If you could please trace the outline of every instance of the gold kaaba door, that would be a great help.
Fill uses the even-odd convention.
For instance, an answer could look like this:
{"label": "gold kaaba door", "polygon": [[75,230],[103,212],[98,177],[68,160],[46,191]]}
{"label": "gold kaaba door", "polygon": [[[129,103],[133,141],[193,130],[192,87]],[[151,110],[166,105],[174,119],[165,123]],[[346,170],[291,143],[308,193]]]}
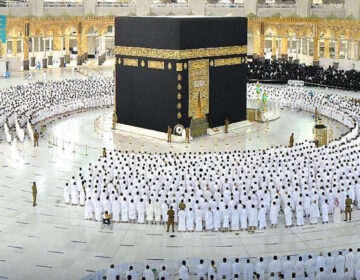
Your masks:
{"label": "gold kaaba door", "polygon": [[193,119],[200,118],[204,118],[209,112],[209,62],[208,58],[203,60],[193,60],[189,61],[189,117],[192,117]]}

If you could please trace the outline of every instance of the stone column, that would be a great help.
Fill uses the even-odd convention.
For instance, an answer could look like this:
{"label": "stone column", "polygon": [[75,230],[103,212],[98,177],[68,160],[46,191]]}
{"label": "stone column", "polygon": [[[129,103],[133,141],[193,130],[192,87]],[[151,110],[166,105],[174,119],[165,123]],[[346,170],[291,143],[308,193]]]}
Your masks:
{"label": "stone column", "polygon": [[341,42],[339,37],[338,36],[336,43],[336,52],[335,57],[336,59],[340,59],[340,58]]}
{"label": "stone column", "polygon": [[258,36],[254,36],[254,54],[259,55],[260,55],[260,37]]}
{"label": "stone column", "polygon": [[[95,15],[96,13],[96,5],[97,1],[95,0],[87,0],[85,1],[84,2],[84,15],[86,16],[90,14],[91,14]],[[86,1],[86,6],[85,4]]]}
{"label": "stone column", "polygon": [[277,47],[276,45],[277,37],[273,36],[272,39],[272,59],[275,59],[276,57],[276,53]]}
{"label": "stone column", "polygon": [[36,59],[35,54],[35,41],[36,37],[34,37],[36,36],[32,37],[32,55],[30,59],[30,63],[31,67],[35,67],[36,63],[35,62]]}
{"label": "stone column", "polygon": [[23,42],[23,46],[24,50],[23,51],[24,55],[23,66],[23,70],[29,70],[29,37],[27,36],[25,36]]}
{"label": "stone column", "polygon": [[[136,6],[136,15],[139,16],[145,16],[149,14],[150,14],[151,10],[151,6],[152,2],[151,0],[135,0]],[[199,0],[198,0],[199,2],[201,1]],[[203,1],[205,0],[201,0]]]}
{"label": "stone column", "polygon": [[16,39],[12,39],[12,55],[15,56],[17,55],[17,40]]}
{"label": "stone column", "polygon": [[82,65],[83,60],[82,57],[83,52],[82,49],[82,35],[79,31],[77,34],[77,65]]}
{"label": "stone column", "polygon": [[265,48],[265,37],[264,30],[261,30],[260,35],[260,51],[259,53],[260,57],[264,57],[265,53],[264,54]]}
{"label": "stone column", "polygon": [[345,45],[345,59],[348,59],[349,43],[348,38],[347,40],[346,38]]}
{"label": "stone column", "polygon": [[35,51],[35,37],[32,37],[32,53],[36,52]]}
{"label": "stone column", "polygon": [[[201,16],[205,15],[205,5],[206,1],[204,0],[190,0],[188,1],[190,9],[192,13],[192,14],[197,15],[201,15]],[[248,0],[247,2],[249,2]]]}
{"label": "stone column", "polygon": [[83,62],[87,60],[88,48],[88,38],[86,34],[82,36],[82,44],[83,58]]}
{"label": "stone column", "polygon": [[319,60],[319,37],[315,36],[313,40],[314,40],[314,49],[313,60],[314,62],[318,62]]}
{"label": "stone column", "polygon": [[42,67],[44,68],[48,68],[48,61],[46,55],[46,37],[44,37],[42,38],[43,44],[43,50],[44,52],[42,60]]}
{"label": "stone column", "polygon": [[306,55],[308,55],[309,57],[310,53],[310,39],[308,38],[306,38]]}
{"label": "stone column", "polygon": [[349,57],[353,60],[357,59],[354,57],[356,56],[355,53],[355,42],[352,38],[351,43],[351,57]]}
{"label": "stone column", "polygon": [[300,44],[299,40],[301,39],[297,38],[296,39],[296,48],[295,59],[298,59],[299,57],[300,48]]}
{"label": "stone column", "polygon": [[291,37],[289,38],[288,39],[288,54],[291,54],[293,49],[293,38]]}
{"label": "stone column", "polygon": [[286,38],[282,38],[281,41],[281,53],[282,57],[283,55],[287,55],[288,47],[288,39]]}
{"label": "stone column", "polygon": [[69,51],[70,45],[70,37],[69,35],[65,35],[65,62],[66,64],[70,64],[70,49]]}
{"label": "stone column", "polygon": [[62,51],[62,40],[63,38],[59,36],[55,36],[54,38],[53,36],[53,41],[52,48],[53,46],[53,51]]}
{"label": "stone column", "polygon": [[5,57],[6,52],[6,48],[7,48],[6,44],[2,43],[2,41],[0,41],[0,56],[1,58]]}
{"label": "stone column", "polygon": [[324,41],[324,58],[330,58],[330,40],[329,38],[325,38]]}
{"label": "stone column", "polygon": [[34,16],[39,17],[43,16],[44,12],[44,0],[29,0],[30,8],[30,13]]}

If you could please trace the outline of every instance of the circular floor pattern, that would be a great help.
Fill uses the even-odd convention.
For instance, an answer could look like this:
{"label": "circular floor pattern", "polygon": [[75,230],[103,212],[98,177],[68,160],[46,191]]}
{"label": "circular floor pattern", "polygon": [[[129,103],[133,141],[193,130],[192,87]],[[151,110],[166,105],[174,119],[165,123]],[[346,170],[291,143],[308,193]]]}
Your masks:
{"label": "circular floor pattern", "polygon": [[[120,263],[138,261],[145,261],[149,259],[176,259],[202,257],[207,258],[259,256],[282,255],[352,247],[357,247],[359,243],[360,213],[356,211],[351,223],[310,226],[286,229],[281,225],[276,229],[269,229],[251,234],[246,232],[232,233],[214,233],[210,232],[192,233],[176,233],[174,238],[165,232],[163,226],[124,224],[115,224],[113,231],[101,230],[100,224],[83,219],[83,208],[67,206],[63,204],[63,185],[78,169],[99,156],[99,150],[89,148],[87,156],[83,148],[75,146],[75,154],[71,144],[66,144],[63,151],[61,144],[54,146],[47,140],[41,140],[39,148],[34,149],[29,142],[14,144],[0,143],[0,164],[1,168],[0,201],[2,216],[0,223],[0,277],[7,277],[11,279],[78,279],[94,270],[102,269],[110,263]],[[218,149],[238,149],[242,145],[244,149],[261,147],[278,143],[287,144],[289,134],[293,131],[299,137],[311,137],[312,115],[285,109],[282,114],[300,121],[298,125],[285,125],[284,119],[271,123],[269,132],[260,131],[258,136],[251,137],[251,141],[242,140],[239,145],[236,136],[229,141],[228,146],[219,144]],[[111,108],[79,114],[73,114],[69,117],[56,121],[50,130],[63,137],[69,137],[83,144],[102,146],[106,141],[107,131],[97,134],[89,123],[103,114],[111,114]],[[31,181],[36,181],[38,185],[38,206],[32,208]],[[168,143],[150,144],[147,149],[165,149],[174,149]],[[141,150],[141,141],[132,141],[130,148],[136,147]],[[203,150],[210,145],[212,140],[202,139]],[[199,139],[192,144],[192,149],[201,148]],[[75,132],[70,135],[65,134],[69,124]],[[345,130],[344,126],[338,125],[339,133]],[[256,128],[262,128],[262,124],[256,124]],[[178,148],[184,150],[183,144]]]}

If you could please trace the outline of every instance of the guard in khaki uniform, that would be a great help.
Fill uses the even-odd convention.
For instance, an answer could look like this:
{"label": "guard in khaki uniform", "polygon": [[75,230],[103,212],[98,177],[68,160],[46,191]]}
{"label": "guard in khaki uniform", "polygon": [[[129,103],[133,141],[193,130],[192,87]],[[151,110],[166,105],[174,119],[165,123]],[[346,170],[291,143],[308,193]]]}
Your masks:
{"label": "guard in khaki uniform", "polygon": [[102,153],[102,157],[106,158],[107,156],[107,152],[105,147],[104,146]]}
{"label": "guard in khaki uniform", "polygon": [[290,147],[293,147],[294,143],[294,133],[292,133],[290,137],[289,144]]}
{"label": "guard in khaki uniform", "polygon": [[38,147],[39,146],[38,142],[39,138],[39,134],[37,130],[35,130],[33,134],[34,142],[34,147]]}
{"label": "guard in khaki uniform", "polygon": [[172,129],[169,125],[168,127],[167,133],[168,135],[168,142],[171,143],[172,141]]}
{"label": "guard in khaki uniform", "polygon": [[115,129],[118,118],[117,119],[117,115],[114,111],[113,115],[112,124],[112,129],[114,130]]}
{"label": "guard in khaki uniform", "polygon": [[226,117],[225,122],[225,127],[224,132],[227,133],[228,133],[229,121]]}
{"label": "guard in khaki uniform", "polygon": [[167,228],[167,232],[169,232],[170,226],[171,224],[172,228],[172,232],[174,232],[174,217],[175,213],[172,206],[171,206],[169,210],[167,212],[168,217]]}
{"label": "guard in khaki uniform", "polygon": [[351,207],[352,203],[353,203],[351,198],[350,198],[348,194],[347,197],[345,201],[345,221],[347,221],[348,220],[348,216],[349,214],[349,221],[351,221],[351,213],[352,209]]}
{"label": "guard in khaki uniform", "polygon": [[185,129],[186,143],[189,143],[190,133],[190,132],[189,128],[187,128]]}
{"label": "guard in khaki uniform", "polygon": [[179,205],[179,209],[181,210],[185,210],[186,206],[187,205],[185,205],[183,200],[182,199]]}
{"label": "guard in khaki uniform", "polygon": [[32,189],[33,200],[33,204],[34,208],[36,206],[37,192],[37,187],[35,182],[33,182]]}

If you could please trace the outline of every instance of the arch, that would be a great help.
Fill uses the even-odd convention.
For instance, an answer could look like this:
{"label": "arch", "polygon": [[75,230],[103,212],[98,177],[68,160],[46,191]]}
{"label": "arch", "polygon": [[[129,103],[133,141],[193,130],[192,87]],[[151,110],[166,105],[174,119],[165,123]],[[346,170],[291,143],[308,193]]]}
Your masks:
{"label": "arch", "polygon": [[18,27],[13,27],[9,32],[8,31],[9,37],[22,37],[23,35],[23,30],[22,30]]}

